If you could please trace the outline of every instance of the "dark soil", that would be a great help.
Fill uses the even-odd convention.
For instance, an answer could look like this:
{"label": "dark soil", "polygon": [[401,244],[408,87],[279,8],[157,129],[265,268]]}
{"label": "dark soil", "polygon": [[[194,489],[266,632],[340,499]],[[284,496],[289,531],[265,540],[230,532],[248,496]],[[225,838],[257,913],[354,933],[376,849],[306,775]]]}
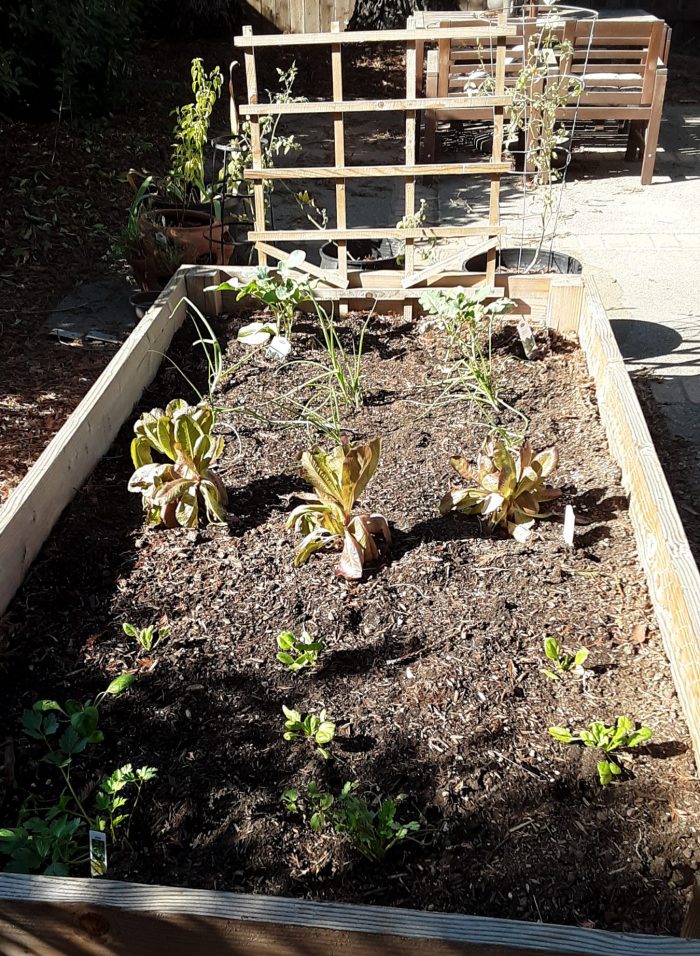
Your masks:
{"label": "dark soil", "polygon": [[[125,669],[139,673],[131,692],[104,707],[105,743],[84,758],[88,783],[125,760],[158,767],[132,828],[132,848],[112,849],[110,876],[136,881],[393,905],[654,933],[678,933],[699,855],[693,822],[698,810],[698,789],[690,746],[636,554],[618,471],[609,456],[583,357],[567,340],[553,339],[546,359],[526,363],[510,325],[497,336],[496,377],[509,403],[528,413],[534,446],[558,445],[562,461],[553,481],[580,518],[574,550],[563,545],[560,520],[543,521],[527,545],[485,532],[475,518],[438,515],[437,504],[453,477],[447,459],[460,451],[472,460],[485,434],[484,414],[464,404],[429,410],[425,381],[439,378],[445,350],[439,336],[386,317],[373,319],[364,361],[366,406],[344,419],[356,440],[382,435],[382,461],[362,504],[387,516],[395,539],[390,562],[351,585],[335,577],[336,553],[320,553],[298,570],[291,565],[296,538],[284,525],[300,488],[296,459],[315,436],[262,426],[241,415],[220,418],[227,443],[219,471],[231,495],[229,527],[145,532],[138,498],[127,493],[129,427],[123,432],[54,532],[5,619],[0,715],[15,743],[17,790],[6,793],[0,822],[9,826],[27,789],[46,798],[57,784],[19,730],[20,711],[38,697],[87,697]],[[422,822],[420,837],[397,846],[382,864],[365,863],[340,836],[314,835],[302,818],[284,813],[281,790],[313,781],[336,792],[346,780],[359,780],[365,793],[407,794],[399,815]],[[654,728],[653,742],[635,752],[625,777],[604,789],[598,784],[593,752],[559,745],[546,732],[553,723],[578,728],[595,719],[611,721],[620,713]],[[259,410],[311,374],[299,362],[277,367],[256,356],[220,394],[221,404]],[[282,739],[282,703],[307,711],[325,707],[338,728],[330,761]],[[315,671],[288,674],[275,660],[277,633],[304,627],[326,642]],[[589,647],[589,678],[555,683],[543,676],[542,640],[551,634],[569,648]],[[142,626],[168,620],[173,634],[145,662],[120,630],[123,620]],[[166,365],[141,407],[160,405],[185,390],[178,372]],[[298,356],[321,359],[308,320],[294,339]],[[174,358],[192,369],[191,328],[178,338]],[[231,362],[240,356],[236,322],[221,328]],[[342,334],[359,328],[360,318],[350,317]]]}

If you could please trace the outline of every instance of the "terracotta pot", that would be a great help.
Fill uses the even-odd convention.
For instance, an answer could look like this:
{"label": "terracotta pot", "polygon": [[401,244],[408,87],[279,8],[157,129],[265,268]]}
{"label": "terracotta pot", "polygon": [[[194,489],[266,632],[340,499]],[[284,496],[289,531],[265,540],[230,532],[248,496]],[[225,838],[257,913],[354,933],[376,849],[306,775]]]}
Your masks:
{"label": "terracotta pot", "polygon": [[177,267],[183,264],[196,264],[200,262],[218,265],[227,265],[234,251],[234,244],[218,220],[213,220],[210,214],[196,210],[183,211],[176,208],[158,209],[141,219],[141,240],[145,255],[145,267],[146,279],[144,288],[156,290],[162,288]]}

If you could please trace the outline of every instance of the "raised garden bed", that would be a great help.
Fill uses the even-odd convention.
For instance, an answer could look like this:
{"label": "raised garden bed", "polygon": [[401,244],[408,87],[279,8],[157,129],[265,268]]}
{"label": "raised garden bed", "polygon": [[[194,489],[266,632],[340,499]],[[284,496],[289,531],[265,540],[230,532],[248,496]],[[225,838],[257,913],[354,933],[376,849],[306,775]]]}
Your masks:
{"label": "raised garden bed", "polygon": [[[473,517],[439,517],[436,506],[450,482],[449,455],[463,453],[472,461],[483,438],[484,416],[463,404],[426,408],[435,395],[420,388],[445,360],[438,332],[420,332],[401,318],[377,315],[367,336],[364,367],[365,406],[344,419],[357,441],[380,434],[382,462],[362,500],[388,517],[394,538],[391,560],[357,585],[336,580],[336,555],[321,552],[305,566],[292,568],[293,549],[299,540],[283,527],[301,489],[294,458],[311,443],[303,433],[262,428],[239,416],[220,418],[228,439],[219,470],[229,491],[229,528],[146,532],[137,497],[127,495],[129,424],[71,506],[5,618],[9,653],[2,707],[7,726],[38,696],[82,698],[101,689],[110,677],[133,668],[139,679],[104,715],[106,741],[85,763],[95,778],[118,762],[154,765],[160,776],[144,794],[129,850],[114,852],[109,876],[164,885],[430,909],[576,926],[677,934],[692,881],[696,796],[692,750],[679,708],[683,707],[697,743],[689,677],[694,676],[697,574],[604,313],[578,277],[499,279],[532,320],[546,316],[569,331],[580,321],[582,351],[570,338],[551,333],[544,359],[525,361],[511,322],[496,337],[496,378],[510,403],[527,414],[536,447],[559,446],[560,467],[552,479],[582,520],[572,549],[564,545],[560,521],[543,522],[524,545],[499,534],[488,537]],[[359,780],[365,790],[408,794],[399,813],[423,826],[416,840],[402,843],[379,865],[364,863],[339,836],[314,834],[303,818],[282,808],[280,791],[312,780],[336,793],[345,780]],[[547,725],[579,726],[623,713],[654,728],[654,741],[634,757],[629,778],[601,789],[588,751],[561,747],[546,734]],[[222,405],[256,409],[309,375],[300,365],[277,367],[257,357],[231,377],[220,395]],[[169,317],[187,282],[181,272],[117,359],[142,368],[142,386],[182,315]],[[326,709],[337,725],[333,759],[325,762],[283,740],[281,704],[306,710]],[[326,641],[316,669],[291,675],[274,661],[279,631],[305,627]],[[550,682],[542,673],[544,636],[556,636],[565,646],[590,648],[587,681]],[[598,933],[533,926],[530,949],[568,952],[608,952]],[[143,625],[168,620],[174,628],[147,665],[120,631],[122,621]],[[165,364],[142,408],[185,394],[179,372]],[[0,877],[0,898],[45,893],[45,879]],[[377,296],[391,309],[391,277],[378,274],[353,280],[376,286],[349,299],[356,307],[363,296]],[[24,790],[36,776],[34,747],[17,743],[17,779]],[[105,448],[92,446],[96,423],[84,424],[80,447],[93,447],[76,469],[75,487]],[[195,379],[202,372],[183,329],[172,352]],[[299,321],[296,351],[320,358],[311,318]],[[243,317],[219,321],[216,328],[233,361],[241,352],[233,334]],[[97,441],[109,442],[136,395],[121,389],[121,405]],[[638,547],[675,677],[676,697],[636,550]],[[78,900],[82,881],[55,882],[58,898]],[[123,906],[121,891],[110,900],[109,884],[88,902]],[[191,277],[188,292],[199,301],[206,278]],[[95,393],[109,406],[112,394],[108,381]],[[219,311],[232,308],[227,294],[216,297]],[[490,937],[510,946],[525,935]],[[0,554],[12,526],[0,528]],[[21,517],[31,496],[10,513]],[[344,334],[361,320],[343,320]]]}

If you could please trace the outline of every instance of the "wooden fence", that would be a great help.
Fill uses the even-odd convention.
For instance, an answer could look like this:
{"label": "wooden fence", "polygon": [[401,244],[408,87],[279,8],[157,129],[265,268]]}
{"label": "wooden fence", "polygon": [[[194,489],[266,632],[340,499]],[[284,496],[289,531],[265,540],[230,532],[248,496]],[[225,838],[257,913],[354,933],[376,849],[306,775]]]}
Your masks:
{"label": "wooden fence", "polygon": [[245,6],[266,21],[273,27],[283,33],[298,33],[329,32],[333,21],[339,21],[344,29],[353,12],[356,0],[245,0]]}

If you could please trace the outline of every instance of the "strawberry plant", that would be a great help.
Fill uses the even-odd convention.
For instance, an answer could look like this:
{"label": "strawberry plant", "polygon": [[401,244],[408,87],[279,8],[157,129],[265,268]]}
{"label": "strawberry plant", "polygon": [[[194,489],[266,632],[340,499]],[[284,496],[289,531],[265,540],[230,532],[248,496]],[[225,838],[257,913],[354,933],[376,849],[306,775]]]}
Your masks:
{"label": "strawberry plant", "polygon": [[391,544],[391,534],[385,518],[381,515],[362,512],[357,514],[352,511],[378,466],[381,444],[380,439],[376,438],[365,444],[351,446],[345,437],[329,454],[317,448],[302,454],[302,471],[316,493],[297,494],[305,503],[292,510],[286,525],[305,535],[296,551],[294,562],[297,566],[306,562],[315,551],[328,548],[343,549],[335,573],[349,580],[360,580],[366,564],[378,562]]}
{"label": "strawberry plant", "polygon": [[[138,801],[143,784],[157,775],[155,768],[143,767],[134,771],[131,764],[125,765],[103,779],[95,795],[95,813],[89,812],[86,797],[93,787],[78,786],[74,781],[73,766],[75,758],[89,747],[101,743],[105,737],[99,727],[100,707],[105,697],[122,694],[133,683],[134,675],[122,674],[93,699],[82,702],[72,699],[62,706],[55,700],[39,700],[22,715],[22,728],[28,737],[43,742],[47,750],[41,761],[57,769],[63,781],[63,790],[46,809],[33,809],[28,802],[22,807],[17,827],[0,829],[0,853],[10,858],[5,868],[7,872],[26,873],[40,871],[45,874],[67,876],[75,866],[88,860],[86,829],[108,832],[113,840],[128,821]],[[130,811],[123,789],[128,786],[137,791]]]}
{"label": "strawberry plant", "polygon": [[475,475],[464,457],[452,457],[449,462],[461,477],[477,483],[467,488],[451,489],[440,502],[440,513],[445,515],[454,510],[481,517],[490,529],[502,525],[519,542],[527,541],[537,518],[547,517],[549,513],[540,509],[543,504],[559,497],[560,491],[546,486],[544,481],[558,466],[558,452],[553,446],[535,455],[529,440],[512,453],[501,440],[492,440],[479,456]]}

